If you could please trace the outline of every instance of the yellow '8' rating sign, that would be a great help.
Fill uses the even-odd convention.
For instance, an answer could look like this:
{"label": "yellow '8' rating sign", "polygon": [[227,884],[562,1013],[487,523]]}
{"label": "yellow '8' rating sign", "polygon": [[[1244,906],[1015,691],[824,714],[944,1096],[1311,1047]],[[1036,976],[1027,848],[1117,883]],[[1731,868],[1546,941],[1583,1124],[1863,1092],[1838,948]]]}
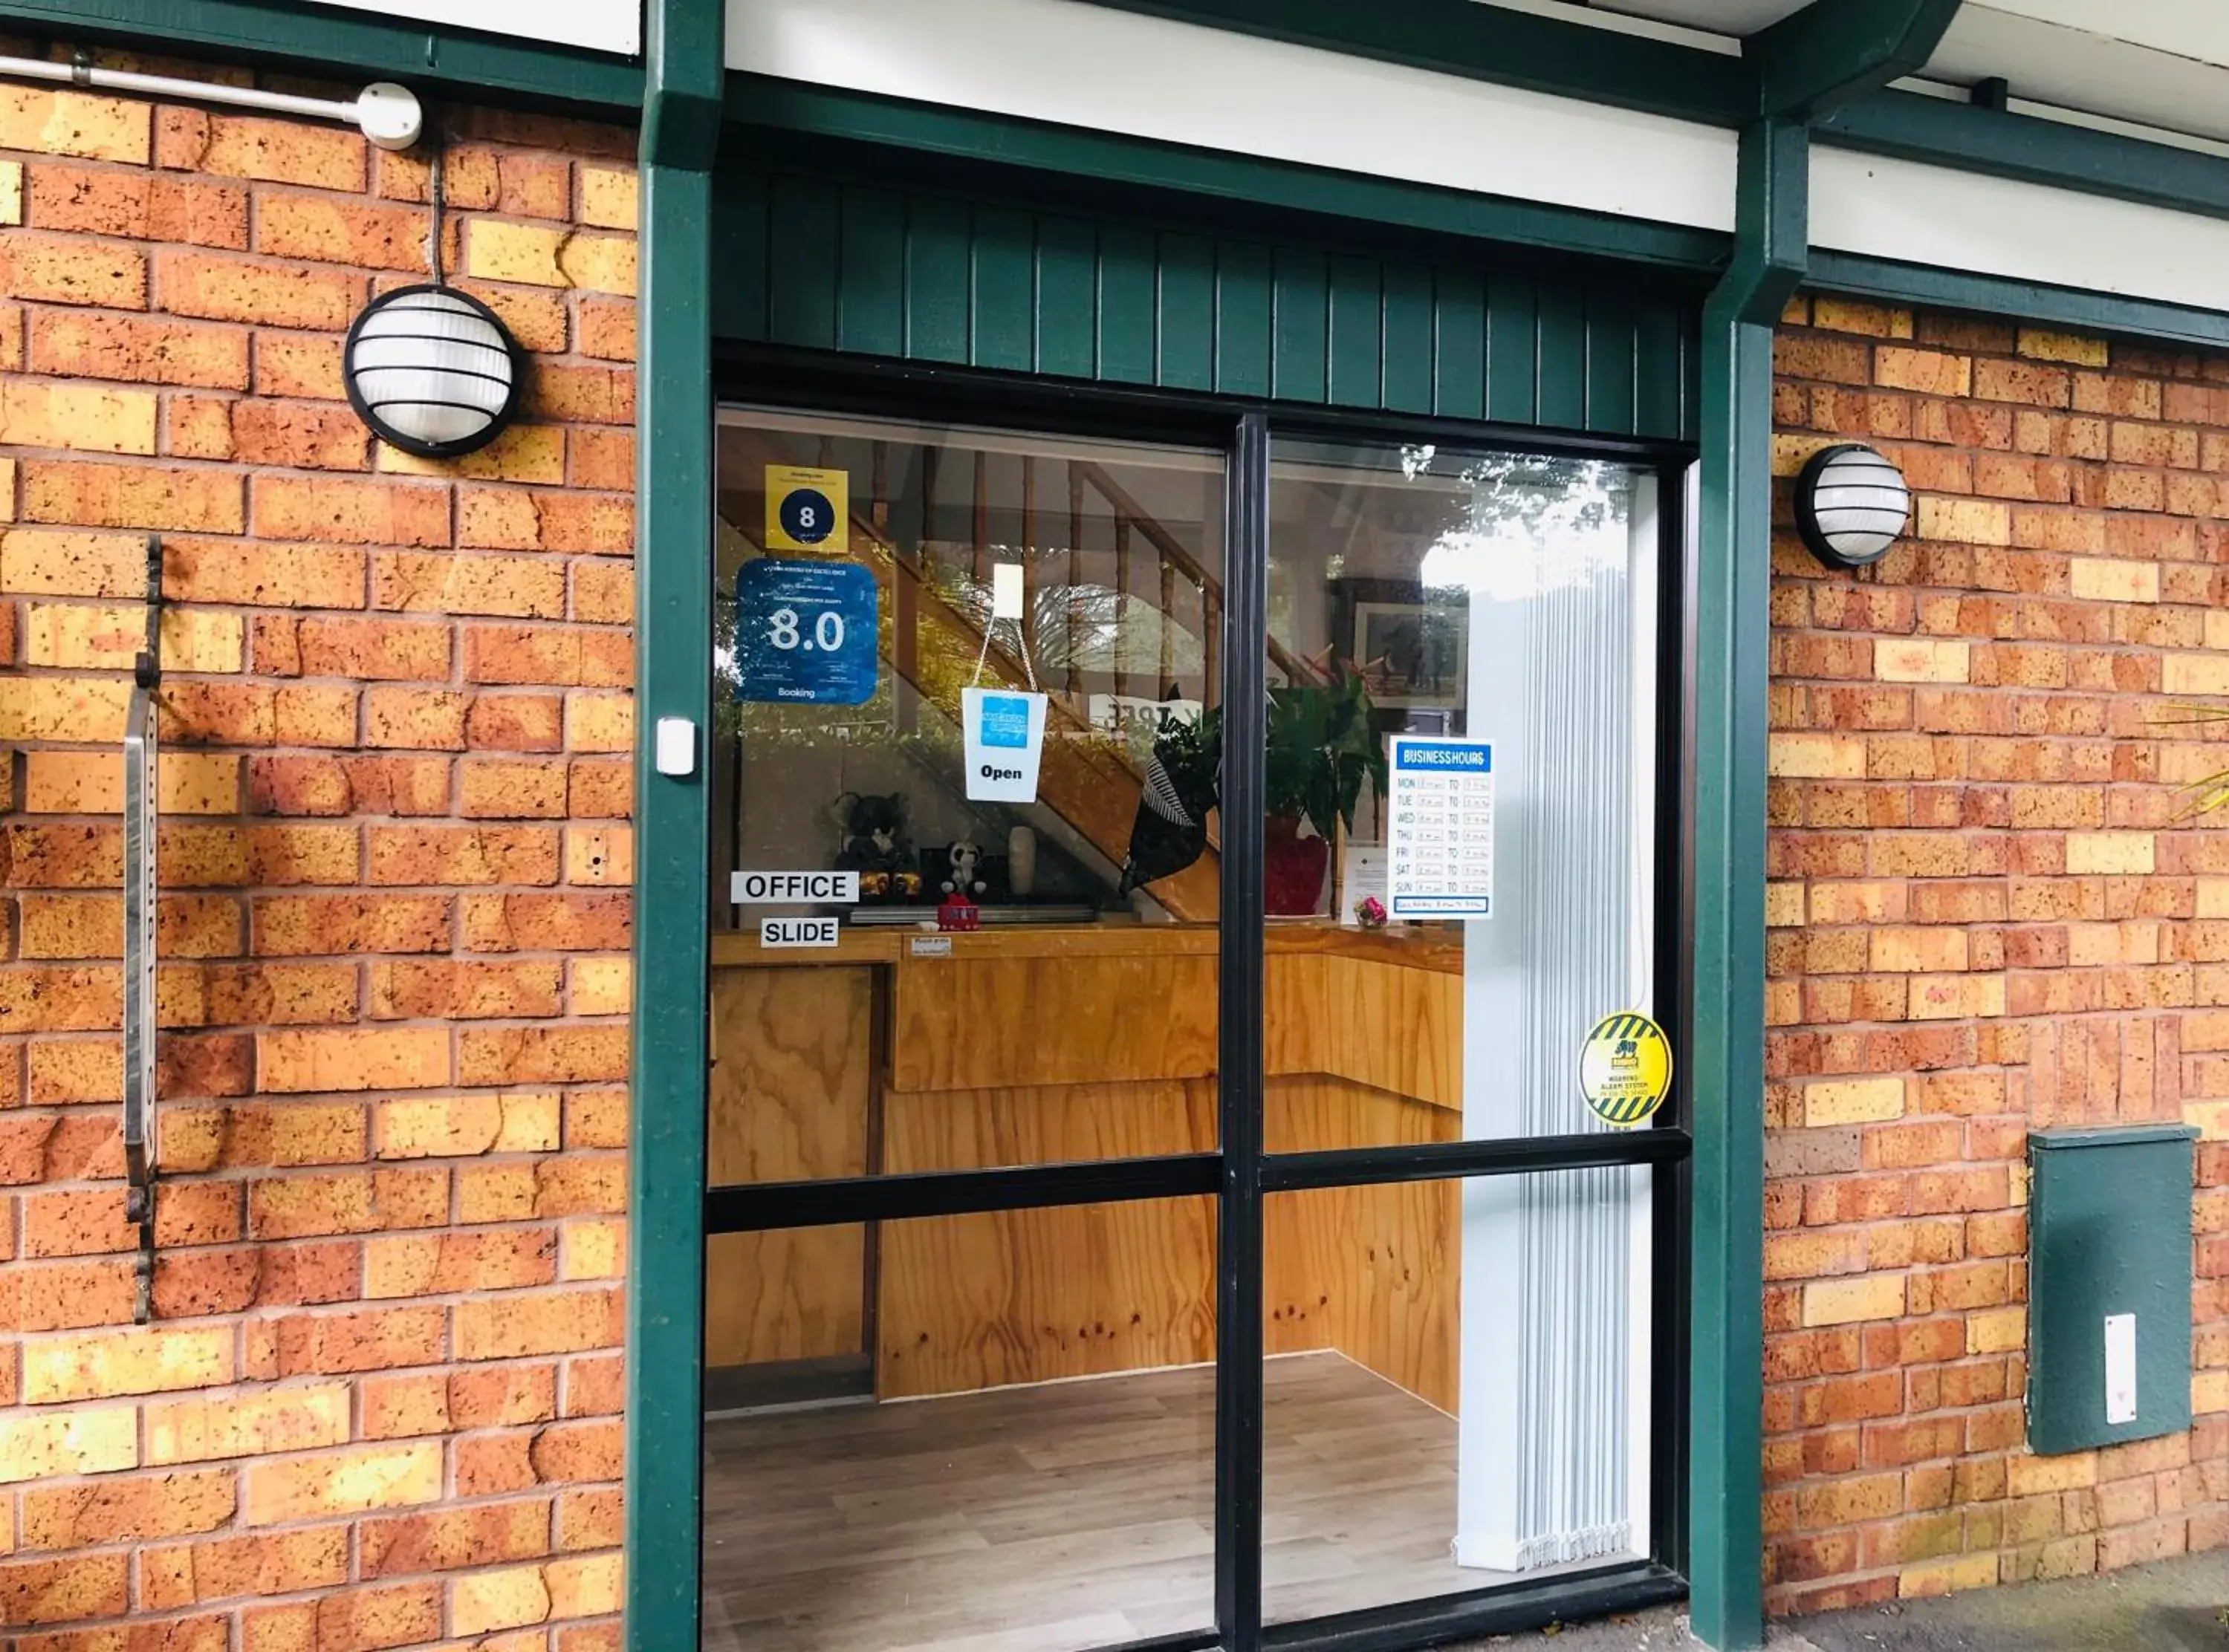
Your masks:
{"label": "yellow '8' rating sign", "polygon": [[1615,1128],[1629,1128],[1643,1124],[1663,1101],[1672,1080],[1673,1063],[1669,1043],[1660,1026],[1647,1016],[1630,1011],[1604,1016],[1590,1031],[1580,1053],[1579,1078],[1582,1093],[1591,1112]]}

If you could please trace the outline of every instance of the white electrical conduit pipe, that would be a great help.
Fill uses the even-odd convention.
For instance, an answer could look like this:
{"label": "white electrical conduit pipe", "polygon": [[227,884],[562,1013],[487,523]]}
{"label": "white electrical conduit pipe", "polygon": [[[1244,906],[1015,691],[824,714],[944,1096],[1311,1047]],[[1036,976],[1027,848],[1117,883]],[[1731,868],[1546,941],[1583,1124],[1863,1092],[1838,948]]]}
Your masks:
{"label": "white electrical conduit pipe", "polygon": [[424,124],[419,99],[405,86],[384,81],[369,84],[351,100],[327,99],[197,80],[96,67],[81,61],[67,63],[37,59],[0,57],[0,76],[67,83],[92,89],[125,92],[338,121],[357,126],[373,144],[390,151],[408,149],[417,141]]}

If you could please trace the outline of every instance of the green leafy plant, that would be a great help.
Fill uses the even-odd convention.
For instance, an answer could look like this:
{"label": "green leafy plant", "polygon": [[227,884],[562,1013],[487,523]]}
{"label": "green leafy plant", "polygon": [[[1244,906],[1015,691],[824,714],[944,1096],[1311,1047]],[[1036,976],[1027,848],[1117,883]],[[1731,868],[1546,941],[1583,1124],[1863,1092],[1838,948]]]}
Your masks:
{"label": "green leafy plant", "polygon": [[1318,834],[1329,839],[1336,819],[1352,831],[1363,781],[1368,777],[1382,796],[1388,782],[1384,746],[1374,727],[1374,708],[1360,676],[1335,661],[1321,682],[1302,682],[1269,690],[1265,810],[1270,818],[1307,820]]}

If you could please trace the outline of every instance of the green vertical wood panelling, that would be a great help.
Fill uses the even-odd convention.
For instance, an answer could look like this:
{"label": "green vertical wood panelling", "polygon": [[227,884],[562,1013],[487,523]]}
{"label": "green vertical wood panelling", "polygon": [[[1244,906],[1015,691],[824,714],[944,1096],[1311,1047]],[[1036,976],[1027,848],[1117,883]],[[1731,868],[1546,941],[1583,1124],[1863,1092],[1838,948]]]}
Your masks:
{"label": "green vertical wood panelling", "polygon": [[1272,252],[1263,246],[1230,242],[1221,248],[1217,272],[1216,362],[1214,388],[1224,394],[1260,398],[1272,394],[1274,287]]}
{"label": "green vertical wood panelling", "polygon": [[1534,284],[1529,278],[1497,276],[1489,277],[1487,303],[1488,346],[1487,419],[1517,424],[1533,424],[1538,413],[1538,300]]}
{"label": "green vertical wood panelling", "polygon": [[1064,377],[1090,378],[1096,365],[1096,237],[1093,226],[1085,221],[1050,216],[1042,219],[1037,226],[1037,349],[1038,371]]}
{"label": "green vertical wood panelling", "polygon": [[1542,283],[1538,289],[1537,353],[1538,367],[1538,422],[1547,426],[1571,429],[1585,428],[1588,357],[1584,290],[1558,284]]}
{"label": "green vertical wood panelling", "polygon": [[1099,316],[1100,319],[1099,375],[1103,380],[1127,383],[1152,383],[1156,356],[1155,340],[1156,270],[1153,233],[1133,225],[1102,224],[1100,238]]}
{"label": "green vertical wood panelling", "polygon": [[1212,242],[1204,237],[1164,233],[1159,242],[1159,352],[1156,382],[1166,387],[1204,391],[1213,387],[1215,348],[1215,249]]}
{"label": "green vertical wood panelling", "polygon": [[972,364],[981,368],[1026,372],[1035,368],[1032,348],[1036,301],[1034,223],[1029,214],[1007,208],[980,207],[974,211],[971,299]]}
{"label": "green vertical wood panelling", "polygon": [[838,297],[843,275],[839,257],[838,194],[797,180],[777,178],[773,185],[769,209],[769,336],[783,343],[822,349],[835,348]]}
{"label": "green vertical wood panelling", "polygon": [[951,362],[963,362],[967,358],[970,319],[970,216],[966,204],[936,197],[917,197],[910,203],[905,278],[907,304],[907,355],[914,358]]}
{"label": "green vertical wood panelling", "polygon": [[1583,423],[1588,430],[1613,433],[1632,433],[1635,412],[1634,308],[1629,296],[1619,289],[1600,289],[1588,291],[1585,318],[1587,375],[1587,395]]}
{"label": "green vertical wood panelling", "polygon": [[1417,264],[1387,264],[1383,272],[1382,368],[1382,404],[1390,411],[1429,413],[1433,411],[1436,321],[1433,272]]}
{"label": "green vertical wood panelling", "polygon": [[857,189],[845,192],[842,202],[840,255],[843,280],[837,320],[838,348],[849,351],[890,355],[903,352],[905,334],[904,270],[905,230],[904,202],[899,195],[882,190]]}
{"label": "green vertical wood panelling", "polygon": [[1110,219],[1095,221],[910,189],[740,171],[722,177],[716,203],[716,325],[720,337],[1166,388],[1671,439],[1692,437],[1696,397],[1695,312],[1679,299],[1608,281],[1536,276],[1236,240]]}
{"label": "green vertical wood panelling", "polygon": [[1328,279],[1326,255],[1312,248],[1278,248],[1273,255],[1275,282],[1273,395],[1281,399],[1309,403],[1322,403],[1327,393]]}
{"label": "green vertical wood panelling", "polygon": [[1474,419],[1484,417],[1487,343],[1484,280],[1474,272],[1442,269],[1436,272],[1436,333],[1435,349],[1435,412],[1444,417]]}
{"label": "green vertical wood panelling", "polygon": [[1374,259],[1336,254],[1329,260],[1328,400],[1334,405],[1371,407],[1381,406],[1383,311],[1382,266]]}

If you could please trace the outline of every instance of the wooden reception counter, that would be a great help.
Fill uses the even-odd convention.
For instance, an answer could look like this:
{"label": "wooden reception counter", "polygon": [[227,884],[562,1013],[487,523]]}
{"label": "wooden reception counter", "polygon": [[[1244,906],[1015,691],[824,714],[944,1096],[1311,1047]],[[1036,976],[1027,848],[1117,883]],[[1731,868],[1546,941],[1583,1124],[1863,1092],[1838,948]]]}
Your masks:
{"label": "wooden reception counter", "polygon": [[[835,949],[761,949],[755,934],[713,936],[710,1169],[713,1184],[1056,1162],[1211,1150],[1216,1145],[1217,932],[1211,926],[1108,923],[926,936],[915,930],[846,926]],[[1211,1360],[1214,1350],[1215,1210],[1204,1197],[713,1237],[707,1252],[707,1365],[716,1368],[870,1354],[877,1396],[888,1399]],[[1322,923],[1271,927],[1265,961],[1265,1144],[1280,1152],[1452,1139],[1460,1127],[1462,980],[1459,931],[1359,932]],[[1457,1194],[1453,1184],[1426,1183],[1272,1195],[1265,1208],[1266,1337],[1271,1353],[1334,1347],[1447,1410],[1454,1409]]]}

